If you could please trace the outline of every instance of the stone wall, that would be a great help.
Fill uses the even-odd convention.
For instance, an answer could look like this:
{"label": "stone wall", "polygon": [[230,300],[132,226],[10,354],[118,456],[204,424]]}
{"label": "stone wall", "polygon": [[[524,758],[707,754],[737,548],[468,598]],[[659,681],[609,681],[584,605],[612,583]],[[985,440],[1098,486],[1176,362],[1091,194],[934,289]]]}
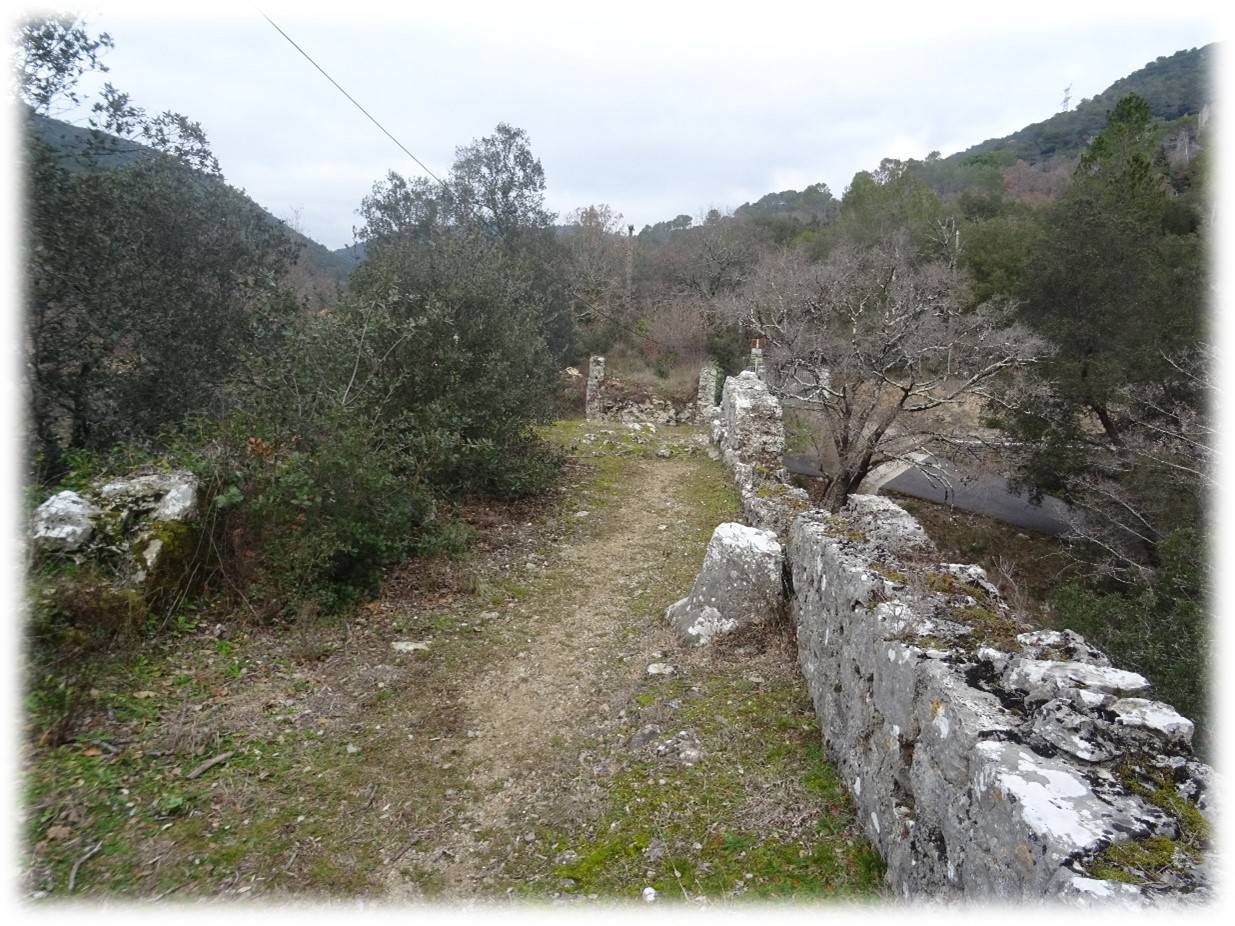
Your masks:
{"label": "stone wall", "polygon": [[752,526],[773,531],[782,536],[786,535],[793,518],[809,508],[807,492],[789,485],[783,463],[785,439],[782,405],[770,392],[766,384],[750,371],[744,371],[739,376],[726,378],[720,405],[712,419],[712,437],[733,474],[741,499],[744,515]]}
{"label": "stone wall", "polygon": [[687,424],[696,420],[695,403],[677,402],[657,394],[650,388],[622,382],[606,374],[604,357],[594,356],[590,358],[585,405],[586,420],[602,420],[663,425]]}
{"label": "stone wall", "polygon": [[[1105,656],[1072,631],[1036,630],[1023,624],[978,566],[940,563],[933,545],[914,518],[885,498],[858,495],[837,515],[813,509],[785,482],[780,463],[784,440],[779,403],[755,375],[727,378],[712,434],[738,486],[750,524],[775,530],[784,540],[787,606],[798,637],[799,658],[829,755],[849,788],[865,830],[887,863],[887,881],[902,896],[1000,900],[1064,899],[1079,902],[1146,902],[1152,898],[1205,899],[1209,897],[1207,816],[1212,815],[1212,771],[1191,753],[1192,724],[1167,705],[1151,700],[1145,678],[1113,667]],[[713,578],[707,588],[711,597],[724,597]]]}

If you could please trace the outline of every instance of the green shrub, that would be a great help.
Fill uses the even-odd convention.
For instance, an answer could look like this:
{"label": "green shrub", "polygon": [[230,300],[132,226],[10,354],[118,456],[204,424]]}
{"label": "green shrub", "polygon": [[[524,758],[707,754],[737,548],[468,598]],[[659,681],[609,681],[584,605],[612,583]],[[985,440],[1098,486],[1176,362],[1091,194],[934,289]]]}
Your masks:
{"label": "green shrub", "polygon": [[240,415],[219,424],[200,445],[180,458],[200,475],[207,489],[205,516],[212,539],[213,568],[222,574],[226,588],[239,589],[268,616],[308,602],[330,612],[375,591],[382,568],[411,552],[423,533],[434,531],[435,505],[431,492],[409,469],[397,449],[377,441],[373,428],[340,412],[321,416],[314,432],[278,436],[260,421]]}
{"label": "green shrub", "polygon": [[1204,602],[1203,553],[1196,530],[1189,528],[1176,531],[1158,546],[1162,565],[1154,582],[1120,589],[1103,588],[1071,583],[1062,586],[1050,600],[1059,626],[1074,629],[1105,650],[1119,666],[1141,672],[1153,683],[1155,698],[1168,702],[1197,724],[1197,746],[1205,744],[1208,691],[1208,617]]}
{"label": "green shrub", "polygon": [[561,453],[532,435],[525,435],[520,439],[503,446],[486,439],[466,441],[438,475],[438,483],[455,495],[477,495],[502,499],[517,499],[541,493],[553,484],[559,474],[563,459]]}

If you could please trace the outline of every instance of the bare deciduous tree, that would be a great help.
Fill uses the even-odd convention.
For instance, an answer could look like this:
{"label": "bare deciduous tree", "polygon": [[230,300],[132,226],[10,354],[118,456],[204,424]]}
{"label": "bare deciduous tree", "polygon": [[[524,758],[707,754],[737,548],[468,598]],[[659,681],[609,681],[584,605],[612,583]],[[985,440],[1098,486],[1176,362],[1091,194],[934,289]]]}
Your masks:
{"label": "bare deciduous tree", "polygon": [[897,460],[918,464],[923,457],[972,447],[973,437],[946,421],[945,410],[985,394],[985,387],[992,379],[1009,374],[1045,353],[1043,344],[1010,322],[1011,305],[989,304],[963,312],[965,279],[946,264],[912,265],[894,244],[875,248],[838,247],[824,264],[811,264],[796,253],[776,253],[763,259],[731,306],[739,319],[764,338],[769,380],[777,391],[818,411],[825,423],[826,458],[821,466],[828,480],[823,501],[832,511],[840,508],[875,466]]}
{"label": "bare deciduous tree", "polygon": [[625,248],[621,235],[622,216],[605,203],[578,208],[570,216],[571,233],[565,240],[569,261],[569,287],[574,302],[576,319],[585,324],[593,321],[597,313],[613,316],[622,304],[625,285]]}

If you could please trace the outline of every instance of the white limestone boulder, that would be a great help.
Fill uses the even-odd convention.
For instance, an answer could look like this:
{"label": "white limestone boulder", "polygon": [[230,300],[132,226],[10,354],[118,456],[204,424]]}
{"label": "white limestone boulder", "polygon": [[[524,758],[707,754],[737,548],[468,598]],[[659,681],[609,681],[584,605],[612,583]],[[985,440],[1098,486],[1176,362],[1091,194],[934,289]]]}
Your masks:
{"label": "white limestone boulder", "polygon": [[862,534],[869,545],[896,554],[934,550],[934,545],[922,527],[908,512],[885,497],[872,495],[851,495],[839,513],[850,528]]}
{"label": "white limestone boulder", "polygon": [[1167,704],[1142,698],[1126,697],[1115,701],[1108,709],[1115,715],[1115,722],[1117,726],[1146,731],[1168,743],[1190,743],[1194,730],[1193,722],[1184,717]]}
{"label": "white limestone boulder", "polygon": [[37,550],[59,552],[74,552],[80,549],[90,540],[95,528],[95,520],[101,512],[82,496],[72,491],[62,491],[43,502],[34,513],[31,529],[31,539]]}
{"label": "white limestone boulder", "polygon": [[1004,683],[1008,688],[1027,694],[1031,700],[1049,700],[1067,689],[1080,688],[1111,694],[1129,694],[1149,689],[1149,682],[1142,675],[1130,671],[1078,662],[1018,658],[1011,661],[1004,675]]}
{"label": "white limestone boulder", "polygon": [[111,480],[98,486],[95,492],[101,504],[117,509],[139,509],[149,512],[154,521],[187,521],[195,515],[199,485],[199,480],[192,472],[180,470],[163,473],[150,473]]}
{"label": "white limestone boulder", "polygon": [[773,532],[727,521],[716,528],[709,542],[702,567],[690,594],[667,609],[666,618],[687,641],[696,645],[707,644],[717,637],[751,624],[768,621],[783,607],[782,548]]}

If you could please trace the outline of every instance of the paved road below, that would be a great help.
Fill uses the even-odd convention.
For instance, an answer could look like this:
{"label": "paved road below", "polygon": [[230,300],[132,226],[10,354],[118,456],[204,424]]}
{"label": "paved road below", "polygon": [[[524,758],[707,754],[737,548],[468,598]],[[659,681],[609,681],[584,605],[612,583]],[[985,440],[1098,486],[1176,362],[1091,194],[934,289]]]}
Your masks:
{"label": "paved road below", "polygon": [[[1039,505],[1013,491],[1004,477],[991,474],[962,472],[949,463],[937,461],[937,465],[946,473],[950,485],[942,485],[926,476],[919,467],[911,467],[878,485],[880,490],[896,492],[929,501],[953,505],[962,510],[984,515],[1021,528],[1051,535],[1061,534],[1067,529],[1066,506],[1060,499],[1046,496]],[[818,478],[821,474],[819,467],[808,455],[785,454],[785,466],[791,473]]]}

